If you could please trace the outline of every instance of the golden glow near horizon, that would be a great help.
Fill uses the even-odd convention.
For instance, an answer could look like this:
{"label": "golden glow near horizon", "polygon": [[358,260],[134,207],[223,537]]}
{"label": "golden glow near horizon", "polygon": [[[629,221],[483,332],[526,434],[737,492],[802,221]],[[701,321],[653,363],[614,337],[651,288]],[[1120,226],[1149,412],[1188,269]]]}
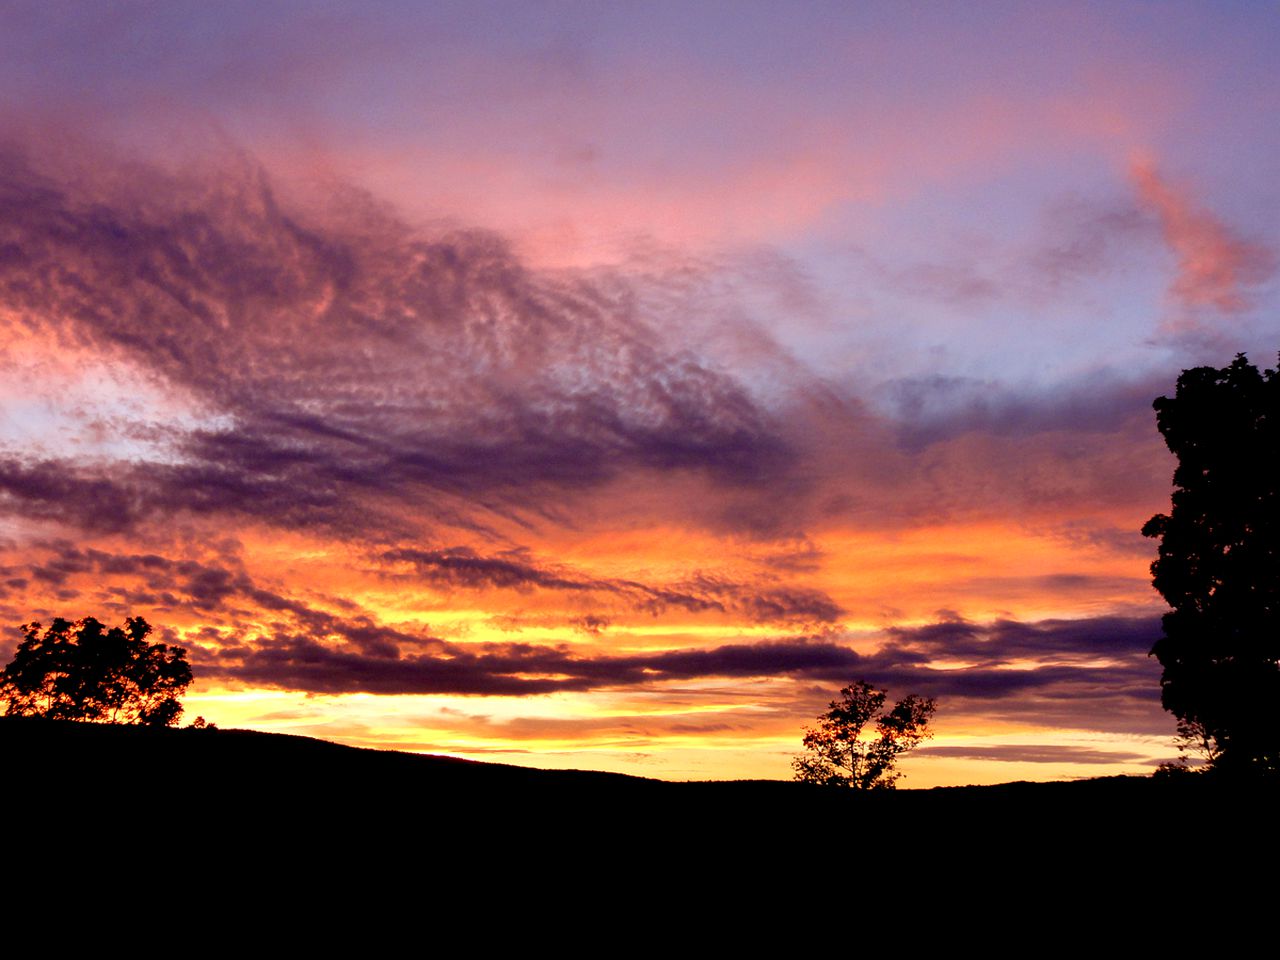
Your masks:
{"label": "golden glow near horizon", "polygon": [[[402,697],[389,705],[387,698],[356,695],[322,698],[256,690],[231,692],[197,692],[187,698],[189,714],[220,718],[219,725],[319,737],[353,746],[392,749],[554,769],[596,769],[666,779],[784,779],[790,776],[790,760],[802,750],[791,719],[760,717],[761,708],[749,702],[645,711],[630,704],[611,713],[602,711],[598,697],[558,697],[508,701]],[[1016,724],[987,723],[978,718],[943,718],[928,745],[936,755],[907,756],[902,762],[906,786],[917,787],[1097,776],[1098,757],[1118,753],[1128,759],[1107,763],[1112,772],[1145,775],[1151,771],[1150,761],[1168,757],[1167,737],[1110,735]],[[710,733],[688,730],[696,720]]]}
{"label": "golden glow near horizon", "polygon": [[[670,659],[785,644],[798,635],[874,658],[892,651],[906,633],[943,623],[1031,622],[1151,609],[1142,556],[1097,549],[1032,527],[983,521],[867,531],[842,525],[812,530],[802,547],[737,540],[709,531],[653,528],[567,538],[554,526],[543,549],[502,553],[489,544],[463,542],[396,554],[303,534],[247,526],[225,541],[189,529],[156,542],[155,554],[138,554],[127,537],[98,539],[96,559],[47,537],[24,538],[37,555],[36,573],[87,603],[143,613],[206,664],[218,664],[222,651],[301,634],[338,656],[352,645],[352,623],[389,634],[402,660],[431,655],[442,665],[524,649],[555,651],[559,661],[507,667],[513,681],[569,686],[565,690],[516,696],[294,691],[238,680],[200,677],[187,700],[187,714],[221,725],[322,737],[344,743],[552,767],[587,767],[675,779],[787,777],[803,729],[840,684],[789,673],[717,678],[715,666],[671,676]],[[943,696],[928,749],[906,766],[913,786],[1082,775],[1099,769],[1140,773],[1168,753],[1167,740],[1146,733],[1098,734],[1056,718],[1052,725],[991,714],[977,700],[950,702]],[[950,657],[944,648],[926,652],[928,670],[939,676],[994,669],[993,677],[1060,666],[1104,673],[1122,661],[1073,649],[997,656],[981,651]],[[627,667],[602,666],[603,679],[572,690],[578,669],[630,660],[639,673],[620,683]]]}
{"label": "golden glow near horizon", "polygon": [[[618,537],[551,538],[544,549],[496,556],[491,547],[454,545],[425,552],[433,563],[457,562],[446,576],[332,540],[247,527],[225,543],[190,531],[169,540],[163,552],[185,555],[163,567],[171,593],[186,591],[184,599],[131,605],[211,664],[221,651],[303,629],[322,649],[347,650],[351,622],[393,630],[401,659],[431,653],[446,663],[528,645],[569,657],[568,666],[637,658],[643,683],[592,682],[585,689],[515,696],[297,691],[200,677],[187,699],[187,714],[221,725],[321,737],[343,743],[551,767],[587,767],[675,779],[787,777],[804,728],[840,683],[794,676],[672,677],[661,659],[775,644],[799,633],[874,658],[902,639],[885,630],[925,630],[941,621],[983,625],[1002,620],[1025,622],[1150,608],[1141,556],[1090,549],[1071,539],[988,521],[880,531],[835,527],[810,533],[797,574],[786,561],[771,570],[772,547],[690,529],[680,534],[678,554],[670,553],[671,530],[631,530]],[[1110,771],[1141,772],[1168,753],[1167,739],[1144,734],[1107,734],[992,715],[974,701],[951,703],[943,696],[929,747],[905,766],[913,786],[1089,774],[1102,758]],[[154,580],[159,561],[140,560],[125,538],[99,540],[100,556],[133,556],[135,563],[115,561],[114,588],[102,589],[103,560],[68,565],[57,577],[59,589],[119,606]],[[1001,656],[989,669],[1030,675],[1054,665],[1105,672],[1121,662],[1072,650]],[[941,649],[928,653],[928,669],[938,676],[982,669],[988,653],[949,656]],[[533,662],[510,675],[521,682],[570,683],[575,674]],[[800,596],[799,607],[753,623],[755,598]],[[32,538],[46,567],[57,568],[59,545]],[[1074,599],[1054,577],[1068,571],[1089,589]],[[825,597],[840,613],[804,606],[813,597]]]}

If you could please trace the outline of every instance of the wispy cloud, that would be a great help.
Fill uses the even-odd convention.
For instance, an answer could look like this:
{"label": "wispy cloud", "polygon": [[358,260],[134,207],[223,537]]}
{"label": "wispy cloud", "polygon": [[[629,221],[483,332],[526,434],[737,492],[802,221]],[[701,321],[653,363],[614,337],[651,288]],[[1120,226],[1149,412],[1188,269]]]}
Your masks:
{"label": "wispy cloud", "polygon": [[261,171],[249,166],[191,180],[135,168],[125,189],[108,176],[82,185],[50,180],[17,148],[0,153],[0,295],[25,324],[105,357],[126,357],[211,409],[227,426],[196,429],[172,437],[173,462],[95,476],[92,467],[54,461],[5,463],[4,484],[10,494],[36,505],[61,501],[98,524],[127,524],[143,512],[252,512],[289,525],[325,524],[346,529],[392,522],[389,513],[369,510],[372,498],[472,497],[506,509],[539,509],[548,492],[590,488],[628,469],[690,470],[727,485],[759,482],[786,465],[784,444],[768,415],[730,375],[666,347],[613,284],[531,273],[497,237],[472,232],[423,239],[368,204],[313,223],[285,211]]}
{"label": "wispy cloud", "polygon": [[1167,179],[1150,157],[1140,156],[1131,162],[1131,174],[1141,203],[1158,217],[1165,242],[1177,259],[1177,272],[1170,290],[1172,296],[1187,307],[1207,307],[1228,313],[1243,312],[1253,304],[1254,288],[1275,275],[1277,260],[1275,251],[1262,243],[1245,238],[1214,214],[1200,205],[1186,188]]}
{"label": "wispy cloud", "polygon": [[630,579],[592,577],[564,567],[541,566],[523,555],[485,557],[466,546],[439,550],[401,548],[385,551],[379,558],[390,563],[393,575],[397,566],[406,566],[424,583],[477,590],[548,590],[575,594],[616,597],[635,610],[657,615],[671,608],[693,613],[709,612],[732,613],[757,623],[833,623],[845,612],[832,598],[820,590],[795,586],[781,587],[767,583],[745,583],[703,574],[666,584],[645,583]]}

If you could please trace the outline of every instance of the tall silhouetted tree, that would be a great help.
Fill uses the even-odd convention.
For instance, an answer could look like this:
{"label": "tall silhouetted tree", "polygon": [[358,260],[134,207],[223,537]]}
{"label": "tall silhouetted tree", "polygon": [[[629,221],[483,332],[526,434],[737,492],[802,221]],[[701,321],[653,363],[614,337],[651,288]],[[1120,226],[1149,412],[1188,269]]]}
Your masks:
{"label": "tall silhouetted tree", "polygon": [[1156,399],[1157,425],[1178,462],[1173,479],[1172,512],[1151,517],[1141,532],[1160,539],[1159,556],[1152,566],[1153,584],[1173,609],[1163,617],[1163,636],[1151,651],[1162,665],[1162,704],[1178,718],[1179,746],[1200,753],[1212,768],[1233,773],[1280,771],[1280,520],[1276,485],[1280,477],[1280,377],[1274,369],[1261,372],[1240,355],[1225,369],[1202,367],[1183,371],[1174,396]]}
{"label": "tall silhouetted tree", "polygon": [[179,698],[193,680],[184,649],[146,641],[152,627],[141,617],[128,618],[123,626],[107,629],[91,616],[75,623],[57,617],[43,632],[39,622],[23,625],[24,637],[13,660],[0,673],[0,696],[7,704],[6,714],[62,719],[133,723],[163,726],[175,724],[183,711]]}
{"label": "tall silhouetted tree", "polygon": [[[874,689],[867,681],[857,681],[839,691],[842,698],[829,704],[830,709],[818,717],[818,726],[807,729],[803,741],[806,753],[793,759],[796,780],[820,785],[860,789],[891,788],[901,775],[893,770],[899,755],[912,749],[930,735],[927,725],[935,710],[935,700],[911,695],[897,702],[889,713],[881,713],[888,691]],[[874,718],[877,737],[863,739],[863,731]]]}

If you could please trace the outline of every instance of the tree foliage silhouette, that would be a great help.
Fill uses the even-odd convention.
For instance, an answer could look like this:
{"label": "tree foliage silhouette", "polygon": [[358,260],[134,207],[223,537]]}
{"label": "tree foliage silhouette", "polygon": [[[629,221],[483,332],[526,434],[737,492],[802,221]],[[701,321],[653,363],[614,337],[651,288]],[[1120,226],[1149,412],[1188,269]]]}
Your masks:
{"label": "tree foliage silhouette", "polygon": [[[897,758],[931,735],[926,728],[935,710],[935,699],[910,695],[896,703],[888,713],[881,713],[888,692],[876,689],[865,681],[859,680],[842,689],[840,699],[830,703],[828,711],[817,718],[818,726],[807,728],[803,741],[806,753],[793,759],[796,780],[819,785],[860,789],[892,788],[901,774],[894,771]],[[864,729],[874,719],[877,739],[863,738]]]}
{"label": "tree foliage silhouette", "polygon": [[6,714],[87,721],[135,723],[159,726],[176,724],[183,710],[179,698],[193,680],[185,649],[146,641],[152,627],[141,617],[128,618],[123,626],[107,629],[91,616],[74,623],[58,617],[43,632],[38,621],[23,625],[24,637],[13,660],[0,673],[0,696],[7,704]]}
{"label": "tree foliage silhouette", "polygon": [[1160,397],[1154,402],[1158,427],[1179,463],[1174,474],[1171,513],[1153,516],[1143,527],[1143,535],[1160,539],[1158,559],[1152,564],[1153,584],[1173,609],[1163,617],[1163,636],[1151,650],[1162,665],[1162,703],[1178,720],[1179,748],[1199,753],[1210,768],[1234,773],[1280,771],[1280,533],[1276,451],[1280,450],[1280,378],[1274,370],[1259,371],[1241,354],[1225,369],[1202,367],[1182,371],[1173,397]]}

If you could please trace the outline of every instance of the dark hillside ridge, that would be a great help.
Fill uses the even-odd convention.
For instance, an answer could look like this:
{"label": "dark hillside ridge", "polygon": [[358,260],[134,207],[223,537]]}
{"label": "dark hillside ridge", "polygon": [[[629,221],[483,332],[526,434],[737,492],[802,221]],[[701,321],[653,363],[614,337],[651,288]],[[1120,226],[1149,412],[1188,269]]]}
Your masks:
{"label": "dark hillside ridge", "polygon": [[1277,792],[1271,788],[1232,788],[1193,776],[1170,782],[1132,776],[1065,782],[851,793],[783,781],[670,782],[592,771],[553,771],[352,747],[304,737],[236,730],[163,729],[0,717],[0,756],[4,760],[0,810],[7,823],[57,824],[88,839],[126,828],[131,836],[147,822],[177,823],[195,838],[242,845],[359,844],[432,851],[575,851],[578,857],[621,845],[641,857],[662,851],[771,849],[792,856],[816,856],[823,843],[869,855],[1041,856],[1048,847],[1075,856],[1122,856],[1163,845],[1171,835],[1186,834],[1188,818],[1218,825],[1213,843],[1249,842],[1250,824],[1270,824]]}
{"label": "dark hillside ridge", "polygon": [[57,780],[91,777],[106,781],[145,782],[160,778],[195,785],[247,779],[284,785],[302,778],[330,778],[341,773],[379,780],[401,780],[419,786],[447,786],[460,788],[613,789],[661,783],[620,774],[588,771],[550,771],[447,757],[353,747],[309,737],[235,729],[164,728],[0,716],[0,749],[10,765]]}

